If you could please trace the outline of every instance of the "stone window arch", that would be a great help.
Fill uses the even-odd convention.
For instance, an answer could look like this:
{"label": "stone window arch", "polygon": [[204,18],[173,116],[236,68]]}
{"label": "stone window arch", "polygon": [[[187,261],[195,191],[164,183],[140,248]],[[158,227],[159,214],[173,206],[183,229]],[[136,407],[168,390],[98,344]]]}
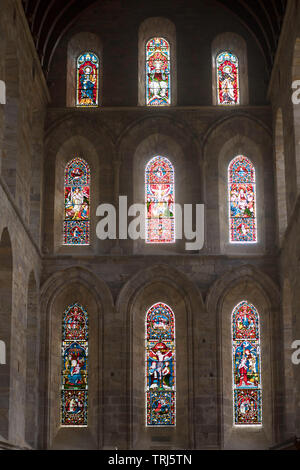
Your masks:
{"label": "stone window arch", "polygon": [[146,426],[176,426],[176,351],[175,316],[173,311],[168,305],[161,302],[157,302],[148,309],[145,320],[145,390]]}
{"label": "stone window arch", "polygon": [[76,63],[76,107],[98,107],[99,97],[99,60],[98,55],[89,50],[81,53],[78,57]]}
{"label": "stone window arch", "polygon": [[262,425],[262,398],[261,375],[260,320],[259,314],[255,306],[244,299],[234,307],[231,317],[232,332],[232,355],[233,389],[233,421],[235,426],[252,425]]}
{"label": "stone window arch", "polygon": [[[273,425],[274,394],[272,365],[274,361],[272,357],[273,351],[271,347],[275,332],[273,331],[274,319],[279,313],[271,303],[269,296],[270,290],[265,292],[265,280],[257,271],[255,280],[251,276],[236,273],[236,276],[228,276],[228,286],[220,297],[215,293],[220,306],[218,331],[220,342],[220,365],[222,372],[221,386],[222,392],[221,406],[222,410],[222,448],[227,449],[261,449],[270,447],[273,441],[274,423]],[[236,425],[234,418],[235,392],[233,385],[233,367],[232,312],[246,301],[250,305],[254,306],[259,315],[260,325],[260,355],[261,359],[260,370],[260,391],[263,402],[260,411],[260,423]],[[273,298],[277,297],[273,293]]]}
{"label": "stone window arch", "polygon": [[229,239],[230,243],[239,243],[248,244],[257,242],[257,227],[256,204],[256,176],[255,167],[247,156],[243,155],[238,155],[231,160],[228,169],[228,193],[229,215]]}
{"label": "stone window arch", "polygon": [[65,201],[64,202],[65,209],[64,220],[64,245],[90,245],[90,182],[91,178],[89,165],[84,159],[76,157],[67,164],[65,169],[64,192]]}
{"label": "stone window arch", "polygon": [[[86,106],[96,107],[102,104],[103,76],[103,49],[101,40],[96,34],[85,32],[75,34],[68,43],[67,54],[67,91],[66,95],[67,107]],[[80,66],[79,61],[83,56],[90,63],[93,69],[92,74],[94,76],[97,70],[97,84],[95,84],[93,94],[93,99],[90,105],[86,104],[81,105],[78,101],[78,66]],[[86,56],[87,54],[91,56],[87,59]]]}
{"label": "stone window arch", "polygon": [[[159,156],[165,159],[171,163],[173,167],[175,176],[175,186],[176,207],[174,209],[174,218],[172,221],[174,228],[173,241],[169,243],[147,243],[146,234],[144,239],[135,240],[133,247],[135,253],[154,254],[163,253],[166,251],[172,253],[181,252],[185,252],[185,238],[178,235],[178,231],[182,227],[183,211],[180,210],[184,202],[183,196],[187,190],[186,181],[187,169],[184,164],[184,150],[176,140],[168,135],[158,133],[156,134],[151,134],[146,138],[140,140],[133,150],[133,154],[132,179],[133,183],[132,200],[144,206],[146,201],[145,186],[145,170],[150,161],[155,157]],[[127,190],[125,184],[123,191]],[[146,212],[145,217],[148,217]]]}
{"label": "stone window arch", "polygon": [[[55,159],[55,177],[54,200],[54,234],[53,241],[55,251],[66,253],[70,253],[89,252],[94,250],[97,244],[96,233],[96,218],[91,210],[97,203],[99,195],[99,185],[96,184],[99,173],[98,161],[98,154],[94,146],[90,140],[79,135],[74,135],[71,139],[67,139],[63,144],[59,146]],[[81,188],[89,187],[89,214],[85,220],[72,220],[72,217],[66,219],[66,188],[73,188],[72,184],[68,186],[66,179],[66,170],[71,163],[77,160],[84,162],[89,170],[90,177],[88,184],[82,184]],[[85,224],[89,234],[88,240],[84,235],[81,243],[67,243],[66,237],[67,231],[66,222],[72,224],[76,222]]]}
{"label": "stone window arch", "polygon": [[[264,181],[264,174],[263,157],[260,145],[257,145],[253,140],[241,135],[237,135],[226,142],[221,151],[219,157],[219,173],[220,177],[219,184],[219,210],[220,232],[220,247],[222,253],[233,254],[257,253],[265,250],[265,214],[264,210],[265,204]],[[231,208],[229,192],[230,183],[228,178],[230,165],[233,160],[240,156],[247,158],[255,170],[255,199],[254,203],[256,234],[256,241],[238,243],[234,241],[232,242],[230,237],[231,217]]]}
{"label": "stone window arch", "polygon": [[[188,426],[189,420],[189,413],[192,409],[189,404],[188,384],[191,377],[192,369],[188,366],[187,351],[189,344],[187,330],[189,319],[189,310],[180,291],[173,282],[164,281],[164,277],[160,278],[159,275],[155,275],[153,280],[144,286],[139,286],[135,291],[134,300],[130,300],[125,296],[122,301],[122,309],[126,307],[130,313],[128,320],[128,335],[125,341],[130,341],[130,349],[132,356],[130,362],[132,368],[128,395],[130,402],[130,419],[129,430],[131,447],[147,448],[161,446],[163,441],[166,449],[175,448],[179,442],[189,445],[191,427]],[[145,315],[153,305],[157,303],[158,299],[162,303],[171,307],[176,319],[176,352],[181,355],[176,364],[176,425],[158,426],[146,426],[145,417]]]}
{"label": "stone window arch", "polygon": [[[46,322],[49,329],[49,368],[47,372],[47,379],[48,386],[45,398],[45,418],[48,423],[47,438],[47,448],[56,449],[66,448],[75,449],[96,449],[103,445],[102,424],[103,415],[102,408],[102,376],[101,371],[103,366],[102,362],[103,358],[99,353],[102,347],[102,318],[106,292],[102,288],[95,278],[91,279],[90,274],[82,270],[72,270],[68,272],[62,271],[56,275],[53,284],[49,284],[45,292],[47,314]],[[64,313],[68,310],[68,306],[73,306],[77,304],[82,306],[88,315],[88,406],[92,407],[92,412],[88,414],[88,420],[86,424],[73,424],[63,425],[62,420],[62,335],[62,329]],[[97,283],[97,289],[92,286],[93,282]],[[84,390],[78,390],[81,394],[87,392]]]}
{"label": "stone window arch", "polygon": [[[147,45],[152,44],[153,48],[153,54],[161,53],[164,57],[163,72],[165,76],[163,82],[165,92],[169,87],[169,98],[161,100],[161,104],[155,104],[159,106],[169,105],[173,106],[177,104],[177,75],[176,52],[176,30],[174,25],[169,19],[160,17],[152,17],[147,19],[141,24],[139,29],[138,50],[138,104],[142,106],[151,105],[147,96],[147,90],[149,90],[147,79],[147,59],[151,58],[147,54]],[[163,46],[162,52],[155,49],[156,42]],[[169,68],[167,63],[169,60]]]}
{"label": "stone window arch", "polygon": [[80,303],[76,302],[66,307],[63,315],[62,326],[62,360],[61,383],[61,426],[88,426],[88,336],[89,332],[88,323],[88,312]]}
{"label": "stone window arch", "polygon": [[[213,105],[245,105],[249,104],[248,75],[247,46],[245,40],[240,36],[234,33],[227,32],[219,35],[215,38],[212,44],[212,99]],[[237,89],[232,91],[232,99],[230,99],[230,92],[228,95],[228,99],[224,101],[220,98],[219,90],[221,83],[218,79],[218,69],[223,72],[223,68],[230,66],[231,71],[228,76],[230,84],[236,83],[232,87]],[[226,81],[226,76],[223,81],[224,85]],[[230,78],[232,74],[232,80]]]}
{"label": "stone window arch", "polygon": [[149,161],[145,169],[145,182],[146,204],[146,243],[175,243],[175,175],[174,168],[170,160],[164,157],[156,156]]}

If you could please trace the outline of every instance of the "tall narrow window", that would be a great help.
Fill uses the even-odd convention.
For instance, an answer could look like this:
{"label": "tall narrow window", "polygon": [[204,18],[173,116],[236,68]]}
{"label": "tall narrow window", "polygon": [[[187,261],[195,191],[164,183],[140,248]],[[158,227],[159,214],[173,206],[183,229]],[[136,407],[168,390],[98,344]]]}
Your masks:
{"label": "tall narrow window", "polygon": [[229,208],[230,240],[231,243],[257,243],[256,197],[256,183],[255,168],[249,159],[244,156],[238,156],[232,160],[229,166],[228,173]]}
{"label": "tall narrow window", "polygon": [[216,61],[217,79],[217,83],[218,105],[235,105],[240,103],[239,75],[239,65],[238,58],[234,54],[227,52],[223,52],[217,56]]}
{"label": "tall narrow window", "polygon": [[89,245],[90,215],[90,170],[88,165],[82,158],[75,158],[67,164],[65,172],[65,206],[64,229],[64,245]]}
{"label": "tall narrow window", "polygon": [[261,377],[260,327],[259,314],[254,306],[246,301],[242,301],[234,309],[232,313],[232,327],[233,393],[234,425],[262,425],[262,400]]}
{"label": "tall narrow window", "polygon": [[92,52],[86,52],[78,57],[77,62],[77,84],[76,91],[77,89],[76,104],[79,107],[92,107],[98,106],[99,78],[99,60],[96,54]]}
{"label": "tall narrow window", "polygon": [[146,243],[175,243],[175,194],[174,169],[170,161],[166,158],[158,156],[150,160],[146,167],[145,174],[146,200]]}
{"label": "tall narrow window", "polygon": [[87,426],[88,398],[88,313],[80,304],[76,303],[68,306],[63,315],[62,334],[62,381],[61,385],[62,389],[61,408],[61,424],[64,426]]}
{"label": "tall narrow window", "polygon": [[145,326],[145,372],[146,378],[145,382],[146,392],[146,426],[174,426],[176,423],[176,381],[175,330],[175,319],[174,314],[170,307],[162,303],[156,303],[147,311]]}
{"label": "tall narrow window", "polygon": [[170,46],[167,40],[163,38],[156,37],[149,40],[146,44],[146,104],[150,106],[162,106],[171,104],[170,72]]}

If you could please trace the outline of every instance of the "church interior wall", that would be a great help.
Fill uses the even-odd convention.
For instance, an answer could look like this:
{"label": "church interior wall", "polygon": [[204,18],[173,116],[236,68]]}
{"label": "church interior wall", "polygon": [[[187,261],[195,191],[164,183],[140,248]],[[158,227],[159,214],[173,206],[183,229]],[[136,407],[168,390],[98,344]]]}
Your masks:
{"label": "church interior wall", "polygon": [[[48,72],[52,100],[51,107],[66,107],[66,82],[68,45],[75,35],[87,31],[98,36],[101,40],[103,47],[103,63],[105,67],[103,74],[103,106],[135,106],[139,103],[138,60],[137,52],[139,33],[139,29],[146,19],[159,17],[176,26],[177,78],[177,106],[210,106],[212,102],[211,48],[215,37],[224,32],[233,32],[247,40],[248,66],[251,78],[249,86],[249,103],[255,105],[267,104],[266,95],[268,80],[264,59],[255,40],[234,16],[213,0],[206,0],[200,4],[195,0],[189,3],[189,7],[183,4],[174,9],[172,0],[167,0],[157,8],[155,4],[144,5],[141,10],[138,0],[126,4],[111,7],[107,4],[96,4],[90,7],[83,13],[66,33],[52,57]],[[192,12],[197,8],[197,16]],[[254,86],[259,83],[259,87]]]}
{"label": "church interior wall", "polygon": [[144,51],[145,49],[145,44],[151,37],[162,37],[169,42],[170,49],[170,60],[172,63],[172,69],[170,79],[171,84],[172,82],[172,102],[175,107],[177,103],[177,65],[176,42],[176,29],[174,24],[167,18],[155,17],[145,19],[140,25],[138,32],[138,104],[142,106],[146,106],[146,99],[144,91],[146,84],[146,64]]}
{"label": "church interior wall", "polygon": [[[32,143],[35,137],[32,131],[32,114],[38,106],[46,108],[47,92],[39,78],[43,74],[37,67],[35,80],[32,81],[36,60],[33,50],[33,45],[28,30],[24,29],[25,19],[21,14],[19,3],[4,0],[1,4],[0,28],[2,32],[0,70],[1,78],[5,84],[6,97],[5,104],[0,104],[0,132],[1,154],[0,194],[1,204],[0,231],[3,242],[1,257],[2,287],[5,291],[1,297],[2,320],[1,325],[1,338],[4,334],[6,347],[6,363],[3,368],[1,383],[5,390],[1,396],[1,422],[0,441],[9,442],[22,447],[28,447],[27,438],[32,444],[32,437],[25,436],[26,407],[30,399],[26,393],[26,374],[30,375],[33,382],[37,380],[37,372],[30,373],[30,358],[26,343],[27,327],[30,323],[30,305],[27,296],[29,274],[33,272],[38,286],[41,272],[41,254],[38,246],[40,235],[37,224],[30,225],[29,220],[31,211],[30,192],[34,185],[31,178],[32,154]],[[38,138],[43,141],[43,125]],[[26,82],[20,78],[25,76],[31,78]],[[38,175],[38,184],[41,184],[41,171]],[[10,253],[10,261],[8,266],[8,249]],[[38,217],[40,212],[41,208],[37,207]],[[37,428],[31,432],[36,433]]]}
{"label": "church interior wall", "polygon": [[[290,348],[285,360],[285,396],[283,407],[285,414],[283,421],[283,432],[287,439],[298,433],[299,393],[299,368],[291,362],[291,344],[299,338],[300,332],[297,324],[299,297],[298,285],[299,275],[299,215],[300,205],[297,170],[298,166],[299,140],[298,136],[299,130],[299,105],[293,104],[292,95],[295,90],[293,86],[293,81],[299,79],[298,59],[299,53],[300,11],[298,2],[290,2],[286,15],[285,27],[283,28],[268,94],[272,102],[274,129],[276,129],[276,120],[278,116],[278,109],[282,111],[283,121],[282,130],[284,143],[280,150],[284,152],[285,174],[285,183],[281,186],[281,190],[286,187],[286,200],[287,210],[286,231],[278,243],[279,255],[279,269],[282,294],[282,301],[281,306],[282,310],[284,334],[284,346],[286,351]],[[288,43],[292,47],[285,47]]]}
{"label": "church interior wall", "polygon": [[[183,5],[173,10],[171,0],[166,0],[158,13],[151,3],[142,9],[135,5],[111,8],[108,2],[88,8],[64,35],[52,58],[48,75],[48,91],[18,1],[3,0],[0,28],[5,40],[0,42],[0,79],[6,83],[7,104],[0,104],[0,147],[1,155],[0,192],[0,297],[0,340],[6,339],[7,364],[0,367],[0,440],[19,447],[62,449],[67,448],[154,448],[266,448],[300,433],[299,415],[300,373],[290,362],[290,341],[300,338],[299,309],[300,265],[299,239],[300,221],[297,114],[291,102],[290,84],[299,72],[293,72],[294,50],[284,51],[282,44],[295,42],[299,32],[300,10],[288,9],[290,21],[283,31],[270,87],[271,107],[267,99],[267,75],[263,55],[245,27],[229,11],[216,9],[214,1],[192,2],[190,9]],[[171,158],[175,165],[178,203],[205,203],[206,217],[205,246],[200,252],[186,253],[183,243],[157,250],[131,241],[99,240],[96,236],[96,206],[101,203],[118,203],[118,195],[128,195],[128,203],[143,202],[145,163],[153,156],[161,153]],[[174,307],[177,327],[177,429],[147,429],[144,425],[144,322],[146,310],[159,299]],[[229,316],[234,306],[245,296],[258,307],[262,322],[263,390],[264,429],[240,432],[232,427],[232,406]],[[90,316],[90,420],[88,429],[68,429],[60,427],[61,320],[65,307],[77,301],[86,306]],[[140,54],[138,50],[139,33],[147,34],[145,19],[158,17],[167,20],[177,54],[175,94],[178,106],[160,110],[140,107],[138,71]],[[241,153],[248,155],[257,169],[258,182],[260,243],[256,247],[236,250],[226,245],[226,173],[229,160]],[[91,245],[86,247],[61,247],[63,216],[63,175],[65,164],[76,155],[89,162],[92,174]],[[246,42],[249,84],[244,81],[244,103],[235,110],[213,107],[211,61],[214,39],[224,33],[224,22],[231,36],[237,35]],[[100,80],[101,107],[93,110],[74,108],[74,78],[66,80],[75,53],[94,42],[103,70]],[[274,184],[276,170],[274,149],[277,112],[280,107],[283,116],[280,148],[281,190],[285,180],[286,194],[281,192],[279,205]],[[279,236],[276,230],[285,195],[287,214]],[[194,15],[192,6],[197,4],[198,14]]]}
{"label": "church interior wall", "polygon": [[[261,272],[255,270],[250,265],[233,271],[219,280],[213,285],[208,297],[210,307],[216,311],[218,326],[218,341],[217,345],[220,371],[219,382],[222,438],[222,446],[226,449],[244,449],[246,445],[248,449],[261,449],[270,447],[275,438],[274,433],[278,432],[275,422],[276,420],[277,398],[274,392],[278,387],[277,382],[279,378],[275,362],[271,359],[276,357],[280,363],[281,359],[276,350],[277,339],[277,331],[279,324],[279,294],[278,287]],[[233,409],[231,365],[227,359],[232,349],[230,321],[231,312],[244,298],[247,291],[247,299],[258,309],[260,320],[260,338],[262,364],[261,365],[263,400],[262,410],[264,427],[239,427],[233,426]]]}

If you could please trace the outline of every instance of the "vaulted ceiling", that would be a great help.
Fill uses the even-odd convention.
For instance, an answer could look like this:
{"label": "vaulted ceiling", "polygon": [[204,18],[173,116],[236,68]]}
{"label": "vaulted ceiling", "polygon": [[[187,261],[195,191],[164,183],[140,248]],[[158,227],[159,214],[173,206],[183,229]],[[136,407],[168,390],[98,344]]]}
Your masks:
{"label": "vaulted ceiling", "polygon": [[[22,2],[43,68],[47,72],[51,58],[62,36],[82,12],[92,5],[102,0],[63,0],[47,0],[23,0]],[[216,0],[235,14],[243,24],[256,39],[265,57],[267,67],[271,70],[272,65],[277,46],[287,2],[287,0]]]}

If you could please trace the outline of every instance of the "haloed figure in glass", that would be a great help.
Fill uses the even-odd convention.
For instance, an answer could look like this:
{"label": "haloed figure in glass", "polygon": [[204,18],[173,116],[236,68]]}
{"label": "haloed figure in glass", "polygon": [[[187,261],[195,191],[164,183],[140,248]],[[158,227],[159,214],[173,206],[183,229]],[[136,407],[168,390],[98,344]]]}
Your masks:
{"label": "haloed figure in glass", "polygon": [[64,233],[64,245],[89,245],[89,231],[90,227],[89,223],[90,215],[90,171],[87,163],[82,158],[75,158],[66,166],[65,175],[65,210]]}
{"label": "haloed figure in glass", "polygon": [[153,38],[147,42],[146,47],[146,104],[156,106],[171,105],[170,82],[170,47],[168,41],[162,38]]}
{"label": "haloed figure in glass", "polygon": [[240,100],[239,79],[239,71],[238,58],[233,54],[226,52],[222,52],[224,53],[219,54],[216,60],[217,74],[217,81],[218,105],[234,105],[239,104]]}
{"label": "haloed figure in glass", "polygon": [[61,424],[64,426],[87,426],[87,420],[88,381],[88,318],[86,310],[80,304],[76,303],[69,306],[64,313],[62,331],[62,383]]}
{"label": "haloed figure in glass", "polygon": [[147,313],[146,320],[146,335],[145,339],[146,347],[146,355],[145,359],[146,363],[146,422],[147,426],[171,426],[175,425],[175,396],[176,390],[175,385],[176,360],[175,353],[175,319],[172,310],[166,304],[158,303],[151,307]]}
{"label": "haloed figure in glass", "polygon": [[230,243],[257,243],[256,196],[256,182],[255,169],[250,160],[246,157],[241,155],[233,159],[229,166],[228,174],[229,207]]}
{"label": "haloed figure in glass", "polygon": [[88,52],[79,56],[77,62],[77,98],[76,102],[77,106],[90,107],[94,106],[98,106],[99,77],[99,60],[95,53]]}
{"label": "haloed figure in glass", "polygon": [[233,386],[234,424],[239,425],[258,425],[262,424],[262,402],[261,379],[260,331],[259,330],[259,316],[257,311],[254,306],[244,300],[234,308],[232,315],[232,342],[233,364]]}
{"label": "haloed figure in glass", "polygon": [[150,160],[146,167],[145,173],[146,201],[146,243],[175,243],[175,201],[174,170],[170,161],[164,157],[157,156]]}

